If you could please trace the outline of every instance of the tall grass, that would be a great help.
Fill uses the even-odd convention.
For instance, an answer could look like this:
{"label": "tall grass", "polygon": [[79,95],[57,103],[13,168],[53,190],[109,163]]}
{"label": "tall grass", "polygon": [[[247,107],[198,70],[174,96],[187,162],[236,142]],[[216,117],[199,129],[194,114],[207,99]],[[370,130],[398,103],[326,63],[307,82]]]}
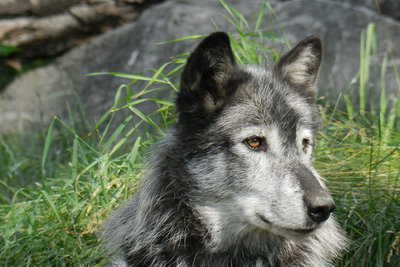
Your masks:
{"label": "tall grass", "polygon": [[[114,73],[109,74],[126,78],[128,83],[117,88],[114,104],[95,124],[92,130],[78,129],[80,124],[72,113],[70,123],[54,118],[47,131],[27,140],[16,135],[0,135],[0,174],[2,178],[0,188],[0,266],[84,266],[103,265],[107,263],[106,252],[102,249],[96,236],[96,229],[110,213],[133,193],[142,174],[147,152],[152,145],[176,119],[171,101],[152,98],[151,94],[156,91],[166,90],[174,93],[180,85],[175,81],[184,66],[187,54],[178,56],[154,71],[151,77],[130,74]],[[399,250],[400,236],[400,202],[398,197],[400,189],[400,154],[399,150],[400,138],[400,109],[397,101],[386,95],[383,79],[388,66],[386,58],[383,63],[382,72],[380,109],[374,113],[368,113],[368,101],[364,96],[358,109],[352,103],[350,95],[346,96],[347,111],[343,112],[323,102],[319,102],[320,112],[325,126],[320,135],[315,157],[315,166],[327,180],[338,206],[336,216],[353,242],[347,253],[341,261],[337,262],[337,266],[398,266],[400,262]],[[264,31],[265,14],[274,19],[274,12],[266,1],[254,14],[253,22],[249,22],[236,10],[221,1],[226,10],[226,18],[236,27],[236,33],[230,35],[236,59],[242,64],[263,64],[262,59],[268,57],[273,61],[279,58],[279,50],[264,47],[264,41],[287,45],[279,36],[283,35],[282,31],[272,32],[279,23],[276,19],[269,20],[269,31]],[[369,61],[365,58],[360,60],[359,90],[367,90],[369,69],[366,65]],[[373,36],[361,39],[363,50],[360,57],[373,57],[373,44],[364,43],[378,40]],[[139,107],[143,102],[154,106],[154,112],[145,115]],[[128,110],[127,116],[115,126],[115,115]],[[175,40],[182,41],[202,38],[196,35]],[[365,34],[374,34],[370,25]],[[24,178],[31,180],[23,187]]]}
{"label": "tall grass", "polygon": [[[0,208],[1,219],[0,228],[1,237],[0,242],[1,247],[0,260],[2,266],[49,265],[63,266],[104,264],[104,253],[98,243],[96,229],[105,216],[132,193],[143,169],[142,156],[155,139],[154,135],[162,136],[167,126],[176,120],[171,111],[172,101],[147,98],[154,91],[177,89],[170,81],[182,68],[185,59],[177,58],[168,64],[176,66],[166,73],[162,73],[167,64],[154,71],[154,75],[148,78],[134,75],[126,75],[133,82],[118,88],[113,106],[100,119],[89,134],[80,133],[61,119],[54,118],[40,143],[44,149],[36,148],[35,160],[30,166],[36,177],[36,183],[25,188],[14,188],[8,185],[14,177],[13,169],[28,156],[21,147],[15,147],[22,152],[16,156],[9,144],[14,137],[10,136],[2,136],[0,144],[1,159],[7,159],[1,175],[11,177],[3,182],[2,192],[12,192],[12,198],[3,198]],[[157,108],[152,114],[144,114],[136,107],[145,102],[152,102]],[[122,110],[129,110],[130,114],[116,127],[111,127],[116,113]],[[139,91],[131,89],[138,80],[147,81],[146,85]],[[140,133],[137,128],[147,123],[154,131]],[[124,76],[123,74],[113,73],[117,76]],[[43,151],[38,156],[37,151]],[[63,157],[56,157],[57,153]]]}
{"label": "tall grass", "polygon": [[[379,85],[380,97],[378,104],[368,101],[366,97],[368,88],[372,87],[369,81],[371,62],[377,62],[377,39],[374,24],[369,24],[361,34],[360,41],[360,68],[357,76],[349,87],[350,93],[344,96],[347,113],[327,107],[321,110],[325,128],[316,153],[316,164],[321,174],[326,177],[339,205],[337,214],[352,242],[348,252],[338,264],[342,266],[400,266],[399,248],[400,240],[400,207],[400,108],[398,95],[387,96],[385,82],[388,65],[388,51],[382,59],[380,81]],[[358,83],[359,99],[358,104],[354,105],[353,90],[355,91]],[[397,73],[396,65],[392,65],[392,70]],[[398,87],[400,94],[400,83],[396,83]]]}
{"label": "tall grass", "polygon": [[396,133],[392,133],[392,139],[385,145],[375,134],[371,133],[371,127],[377,127],[377,122],[365,125],[347,119],[345,114],[338,112],[330,115],[328,110],[323,110],[324,118],[325,128],[317,146],[315,165],[322,176],[327,179],[328,185],[334,195],[337,206],[336,215],[346,231],[352,242],[348,252],[337,266],[398,266],[400,259],[398,252],[399,248],[400,227],[400,220],[397,215],[400,210],[399,192],[400,188],[400,152],[398,147],[400,136]]}

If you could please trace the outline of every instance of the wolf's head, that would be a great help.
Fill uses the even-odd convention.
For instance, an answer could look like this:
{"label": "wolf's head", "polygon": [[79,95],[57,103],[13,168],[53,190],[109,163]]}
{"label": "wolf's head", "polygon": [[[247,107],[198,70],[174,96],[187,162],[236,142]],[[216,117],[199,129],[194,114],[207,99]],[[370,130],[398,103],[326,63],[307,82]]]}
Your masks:
{"label": "wolf's head", "polygon": [[233,232],[264,231],[292,239],[298,239],[308,236],[317,230],[329,217],[335,206],[332,198],[312,165],[312,154],[320,121],[315,109],[315,84],[321,60],[321,41],[315,37],[308,37],[281,58],[273,68],[263,68],[237,65],[230,44],[230,40],[225,33],[217,32],[205,38],[189,58],[182,77],[181,89],[177,99],[177,104],[180,115],[177,127],[177,136],[180,147],[185,156],[184,168],[191,184],[190,200],[216,239],[223,238]]}

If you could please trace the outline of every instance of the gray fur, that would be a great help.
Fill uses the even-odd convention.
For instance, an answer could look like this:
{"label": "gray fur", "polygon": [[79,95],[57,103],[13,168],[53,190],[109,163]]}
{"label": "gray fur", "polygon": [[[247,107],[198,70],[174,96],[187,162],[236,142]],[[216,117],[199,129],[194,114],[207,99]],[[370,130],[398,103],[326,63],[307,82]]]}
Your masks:
{"label": "gray fur", "polygon": [[[321,59],[320,40],[314,37],[307,38],[282,58],[275,68],[241,67],[236,65],[226,33],[214,33],[203,41],[189,59],[182,77],[182,86],[177,99],[179,122],[166,138],[159,143],[137,193],[105,222],[101,231],[110,250],[121,254],[128,266],[329,266],[346,244],[346,238],[330,213],[333,207],[333,202],[321,178],[312,165],[312,152],[320,122],[314,104],[314,85]],[[252,137],[261,142],[254,150],[247,143]]]}

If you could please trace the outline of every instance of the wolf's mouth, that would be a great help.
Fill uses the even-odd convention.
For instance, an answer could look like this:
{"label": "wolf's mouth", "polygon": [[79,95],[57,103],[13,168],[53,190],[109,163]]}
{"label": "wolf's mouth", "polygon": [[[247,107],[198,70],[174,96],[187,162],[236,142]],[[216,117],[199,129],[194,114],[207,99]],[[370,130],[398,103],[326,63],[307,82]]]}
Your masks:
{"label": "wolf's mouth", "polygon": [[[316,229],[314,228],[307,228],[291,229],[279,227],[280,228],[286,231],[290,231],[301,234],[308,234],[314,231]],[[262,215],[261,214],[257,214],[258,216],[264,223],[274,226],[269,220]]]}
{"label": "wolf's mouth", "polygon": [[257,214],[260,219],[264,222],[268,224],[270,224],[272,223],[263,216],[264,215],[258,214]]}

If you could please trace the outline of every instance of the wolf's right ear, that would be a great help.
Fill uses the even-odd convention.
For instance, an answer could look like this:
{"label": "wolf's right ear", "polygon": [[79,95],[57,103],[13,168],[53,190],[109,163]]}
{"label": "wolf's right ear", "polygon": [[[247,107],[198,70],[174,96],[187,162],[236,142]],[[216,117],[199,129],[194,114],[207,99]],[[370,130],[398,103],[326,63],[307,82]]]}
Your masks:
{"label": "wolf's right ear", "polygon": [[210,113],[220,106],[228,92],[227,91],[226,84],[232,71],[236,65],[234,57],[230,44],[229,36],[223,32],[215,32],[202,41],[191,55],[188,60],[182,75],[181,82],[181,88],[177,100],[177,108],[180,113],[187,113],[200,112],[204,114]]}

